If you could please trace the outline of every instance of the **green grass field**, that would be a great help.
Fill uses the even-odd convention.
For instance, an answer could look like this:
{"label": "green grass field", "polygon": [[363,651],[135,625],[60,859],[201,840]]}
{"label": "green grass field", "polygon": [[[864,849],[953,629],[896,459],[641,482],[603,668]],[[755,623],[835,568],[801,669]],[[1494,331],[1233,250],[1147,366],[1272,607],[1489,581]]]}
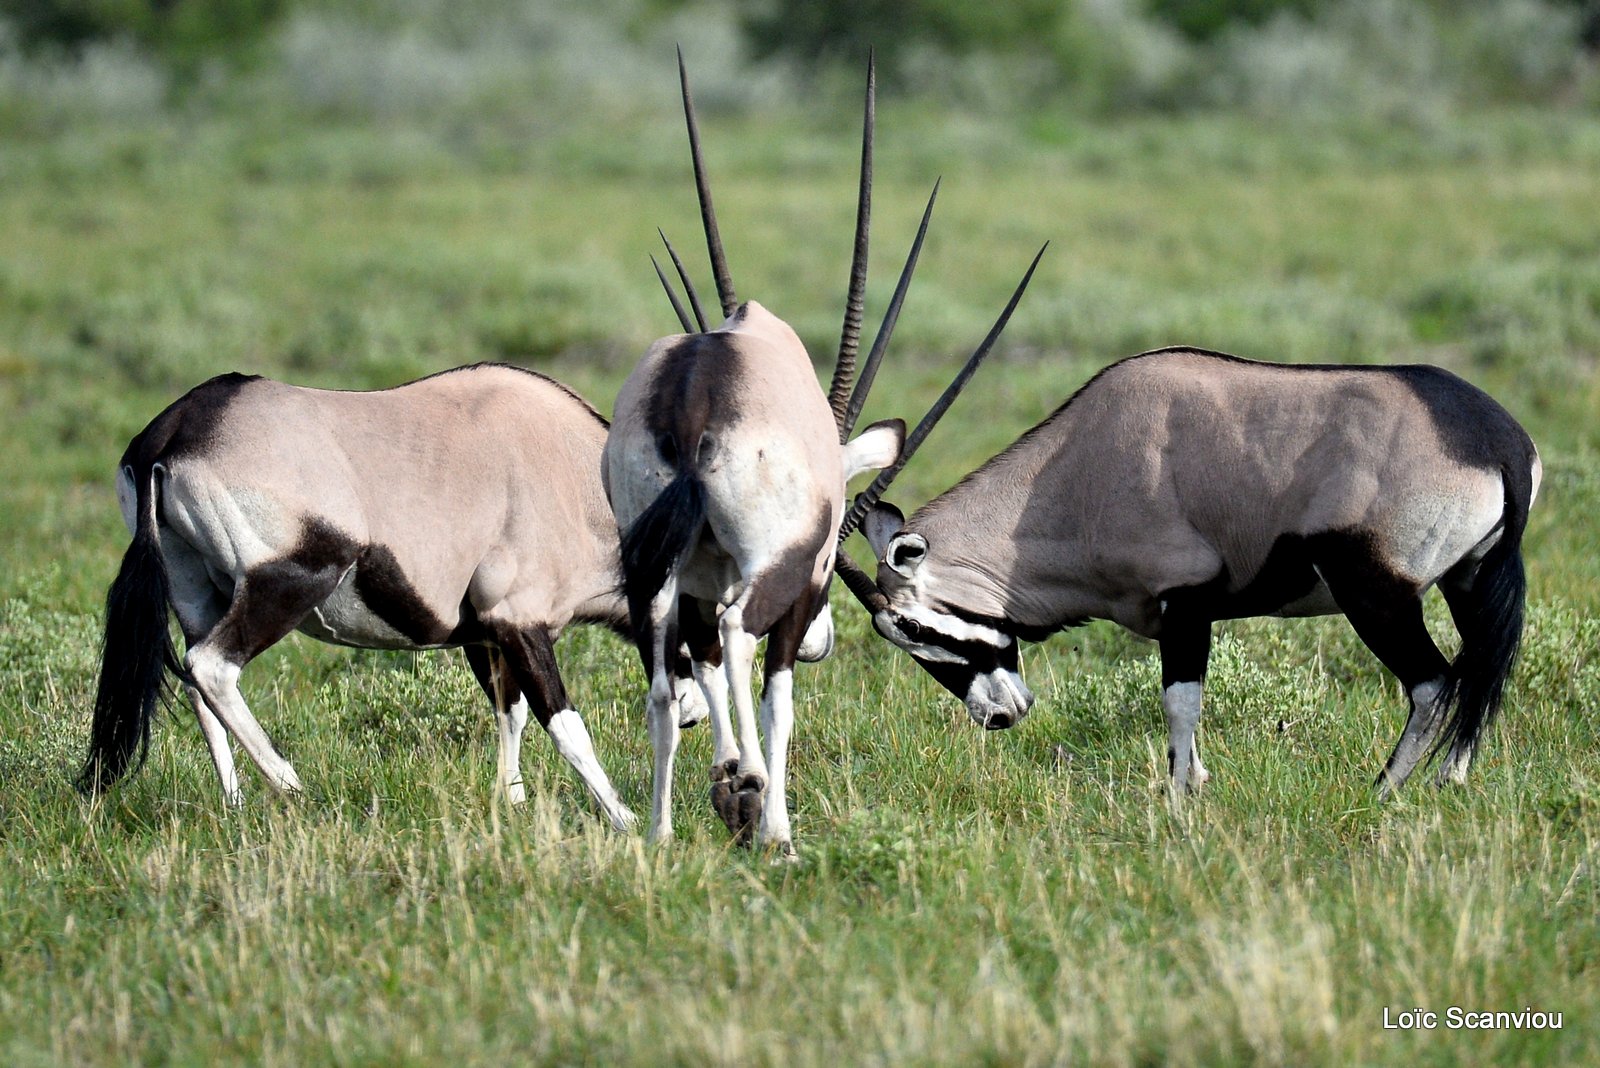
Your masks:
{"label": "green grass field", "polygon": [[[145,770],[97,804],[68,787],[87,735],[102,595],[126,543],[110,480],[125,441],[190,384],[235,368],[328,387],[373,388],[476,359],[506,359],[556,374],[604,410],[639,352],[674,323],[646,262],[658,226],[692,249],[698,224],[668,83],[652,108],[551,121],[532,136],[421,126],[182,116],[20,131],[0,148],[0,1013],[0,1063],[656,1063],[697,1064],[1600,1063],[1600,732],[1600,622],[1600,125],[1583,115],[1490,114],[1427,129],[1259,128],[1239,118],[1133,119],[1115,125],[950,116],[899,98],[882,104],[871,319],[875,324],[929,186],[945,176],[930,243],[870,416],[919,414],[992,317],[1039,242],[1053,244],[1002,348],[896,489],[908,511],[1018,435],[1112,358],[1179,341],[1265,359],[1442,363],[1490,390],[1526,423],[1548,473],[1529,533],[1530,621],[1509,704],[1466,788],[1439,791],[1421,780],[1380,810],[1367,787],[1403,725],[1403,697],[1342,620],[1219,626],[1202,735],[1214,782],[1179,818],[1168,813],[1154,648],[1100,623],[1025,651],[1038,706],[1016,730],[988,735],[840,599],[836,656],[798,672],[792,787],[799,862],[783,866],[731,849],[706,800],[708,737],[686,733],[677,782],[679,841],[665,850],[607,831],[542,736],[525,747],[529,806],[505,811],[493,799],[493,723],[458,654],[350,654],[296,636],[245,671],[245,694],[309,788],[285,803],[246,766],[247,806],[222,814],[208,758],[186,709],[162,720]],[[857,120],[847,99],[822,108],[709,117],[706,138],[736,281],[798,327],[820,364],[832,353],[848,261]],[[610,634],[573,629],[558,647],[568,684],[625,799],[647,809],[650,761],[636,658]],[[1385,1031],[1385,1008],[1561,1011],[1560,1031]]]}

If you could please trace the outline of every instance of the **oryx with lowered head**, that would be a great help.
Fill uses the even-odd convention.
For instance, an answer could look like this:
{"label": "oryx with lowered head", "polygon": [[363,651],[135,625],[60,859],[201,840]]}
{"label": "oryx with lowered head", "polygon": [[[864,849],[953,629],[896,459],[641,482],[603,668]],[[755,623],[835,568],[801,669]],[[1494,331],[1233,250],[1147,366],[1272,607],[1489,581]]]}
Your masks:
{"label": "oryx with lowered head", "polygon": [[[850,436],[903,300],[932,209],[931,198],[881,329],[852,391],[866,272],[873,131],[873,83],[869,66],[855,250],[841,342],[830,393],[825,396],[804,346],[789,325],[756,302],[737,302],[718,233],[681,54],[680,78],[704,227],[725,322],[708,331],[691,285],[694,326],[673,296],[685,332],[655,341],[619,393],[605,450],[605,482],[621,535],[625,588],[648,683],[647,714],[655,761],[649,836],[656,841],[672,836],[671,781],[679,725],[668,658],[683,640],[698,662],[713,731],[712,804],[738,840],[793,853],[786,793],[787,752],[793,724],[792,673],[796,661],[821,659],[833,645],[827,602],[847,481],[859,472],[889,465],[901,451],[905,425],[897,420],[875,424],[854,439]],[[754,654],[760,638],[767,638],[759,734],[751,687]],[[730,696],[738,722],[736,731],[727,710]]]}
{"label": "oryx with lowered head", "polygon": [[[302,782],[247,708],[237,680],[249,661],[296,629],[327,642],[366,648],[417,649],[460,646],[498,716],[498,787],[512,804],[525,798],[519,760],[522,731],[531,713],[583,780],[613,826],[622,830],[635,822],[595,757],[585,724],[566,696],[552,644],[569,621],[596,622],[627,632],[626,603],[619,589],[618,534],[600,482],[600,458],[608,424],[586,401],[548,377],[507,365],[480,363],[372,393],[310,389],[234,373],[211,379],[173,403],[132,440],[122,457],[116,482],[122,513],[133,538],[108,593],[104,653],[81,787],[102,791],[143,757],[167,669],[183,681],[229,805],[242,798],[230,737],[276,789],[297,793]],[[169,608],[188,646],[181,663],[169,642]]]}
{"label": "oryx with lowered head", "polygon": [[[876,502],[887,482],[876,480],[847,515],[845,531],[862,520],[879,561],[877,581],[851,585],[874,615],[876,628],[964,701],[973,720],[990,729],[1012,726],[1035,700],[1019,674],[1018,644],[1091,619],[1108,619],[1159,643],[1173,795],[1208,779],[1195,740],[1213,622],[1246,616],[1342,614],[1410,696],[1410,718],[1378,782],[1381,795],[1401,786],[1425,755],[1446,750],[1439,778],[1461,781],[1498,708],[1520,639],[1526,590],[1520,544],[1541,477],[1540,456],[1523,428],[1493,399],[1452,373],[1430,366],[1322,366],[1265,364],[1192,348],[1169,348],[1132,357],[1107,367],[1018,441],[909,518]],[[1447,661],[1424,626],[1422,595],[1438,585],[1462,639],[1456,658]]]}

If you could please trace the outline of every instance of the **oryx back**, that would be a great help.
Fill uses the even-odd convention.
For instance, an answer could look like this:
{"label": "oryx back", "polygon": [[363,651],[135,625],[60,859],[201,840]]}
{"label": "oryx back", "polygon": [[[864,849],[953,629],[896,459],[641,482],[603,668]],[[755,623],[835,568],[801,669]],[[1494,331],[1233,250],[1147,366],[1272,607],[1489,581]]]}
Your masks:
{"label": "oryx back", "polygon": [[194,588],[204,579],[225,596],[252,571],[284,559],[342,572],[337,588],[297,625],[321,639],[358,646],[400,648],[460,644],[484,615],[561,624],[597,608],[607,592],[596,577],[614,569],[614,544],[597,468],[606,425],[586,404],[552,381],[517,368],[478,364],[379,392],[350,392],[302,388],[259,378],[225,376],[198,387],[160,415],[130,446],[123,463],[125,479],[158,467],[163,545]]}
{"label": "oryx back", "polygon": [[[1338,612],[1311,566],[1308,542],[1359,542],[1415,587],[1425,589],[1465,558],[1479,558],[1497,538],[1507,503],[1507,479],[1531,500],[1539,470],[1533,443],[1503,408],[1459,377],[1432,366],[1350,367],[1263,364],[1196,350],[1176,349],[1143,354],[1108,367],[1017,443],[920,511],[907,525],[938,547],[920,579],[930,596],[961,605],[969,612],[1051,629],[1069,619],[1112,618],[1151,638],[1159,635],[1159,595],[1169,589],[1211,585],[1225,615]],[[969,557],[986,561],[983,573],[961,566]]]}

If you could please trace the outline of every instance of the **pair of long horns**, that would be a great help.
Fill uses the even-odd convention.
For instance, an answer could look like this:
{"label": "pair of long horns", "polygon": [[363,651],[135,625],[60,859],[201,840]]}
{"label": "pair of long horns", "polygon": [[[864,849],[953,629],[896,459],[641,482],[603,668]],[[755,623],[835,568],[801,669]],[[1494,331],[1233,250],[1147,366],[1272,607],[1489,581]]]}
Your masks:
{"label": "pair of long horns", "polygon": [[[851,270],[840,342],[828,398],[842,442],[848,439],[863,406],[898,318],[924,240],[938,190],[935,185],[888,310],[857,381],[856,371],[867,279],[875,125],[875,59],[869,54],[866,83],[858,203]],[[724,315],[730,315],[738,304],[717,224],[702,152],[698,126],[681,47],[677,55],[681,90],[697,192],[708,250]],[[679,300],[659,262],[651,261],[685,332],[706,331],[707,324],[698,296],[682,261],[664,233],[658,231],[689,301],[688,310]]]}
{"label": "pair of long horns", "polygon": [[843,543],[860,525],[950,407],[992,349],[1021,299],[1048,245],[1047,241],[1036,254],[1003,310],[983,340],[970,356],[961,370],[907,437],[896,461],[877,475],[867,488],[857,495],[841,523],[837,536],[839,547],[835,570],[861,604],[873,615],[890,607],[887,599],[877,585],[843,550]]}
{"label": "pair of long horns", "polygon": [[[927,231],[940,185],[936,180],[880,328],[857,378],[856,371],[867,276],[875,122],[875,60],[869,53],[864,110],[862,148],[854,247],[840,344],[828,397],[842,442],[847,441],[862,410],[898,320]],[[999,318],[959,373],[904,442],[899,458],[856,497],[837,534],[840,544],[855,530],[946,412],[992,348],[1020,300],[1048,243],[1037,253]],[[682,48],[677,51],[680,84],[702,222],[719,297],[725,317],[738,305],[716,221]],[[686,292],[694,318],[692,323],[659,263],[652,256],[652,263],[685,333],[708,328],[700,302],[681,259],[664,234],[658,231]],[[873,613],[887,607],[887,600],[870,578],[841,550],[835,568],[859,601]]]}

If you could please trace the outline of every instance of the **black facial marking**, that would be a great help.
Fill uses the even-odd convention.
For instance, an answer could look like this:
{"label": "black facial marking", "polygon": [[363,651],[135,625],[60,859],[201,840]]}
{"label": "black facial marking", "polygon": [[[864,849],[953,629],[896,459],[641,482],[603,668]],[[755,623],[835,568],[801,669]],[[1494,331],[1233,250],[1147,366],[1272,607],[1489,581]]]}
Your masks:
{"label": "black facial marking", "polygon": [[[1015,671],[1018,655],[1016,638],[1007,634],[1007,630],[997,626],[992,627],[1003,636],[1012,637],[1003,647],[982,640],[957,638],[944,633],[934,626],[907,616],[895,615],[894,623],[908,639],[921,645],[938,648],[964,659],[979,674],[987,674],[1003,666]],[[1013,626],[1006,622],[1005,629]]]}
{"label": "black facial marking", "polygon": [[978,672],[971,664],[963,665],[925,660],[912,654],[913,658],[933,679],[960,699],[964,701]]}
{"label": "black facial marking", "polygon": [[1017,639],[1032,642],[1041,642],[1061,630],[1083,626],[1089,621],[1081,618],[1070,618],[1052,626],[1042,626],[1023,624],[1013,620],[972,612],[950,604],[942,603],[936,606],[936,610],[948,614],[969,624],[987,627]]}

